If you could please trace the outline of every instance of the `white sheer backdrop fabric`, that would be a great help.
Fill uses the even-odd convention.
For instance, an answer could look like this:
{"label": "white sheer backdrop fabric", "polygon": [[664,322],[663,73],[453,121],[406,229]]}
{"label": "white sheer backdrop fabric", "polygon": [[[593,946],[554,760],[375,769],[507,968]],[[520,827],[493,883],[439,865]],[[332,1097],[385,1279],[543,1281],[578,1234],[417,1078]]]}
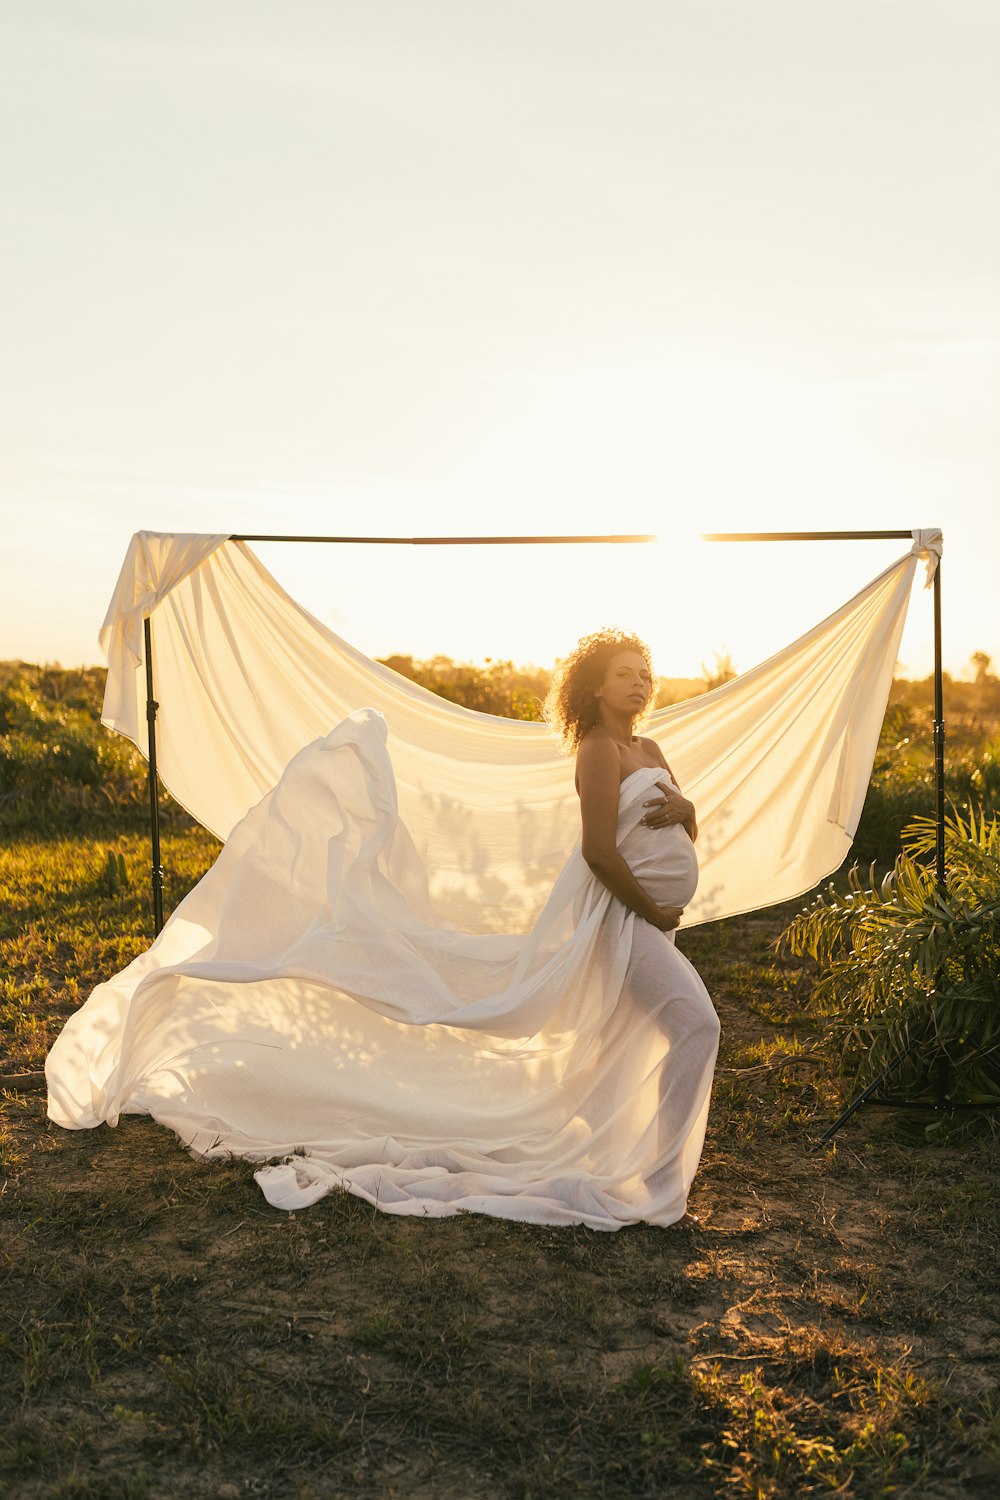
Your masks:
{"label": "white sheer backdrop fabric", "polygon": [[[571,767],[545,726],[480,714],[452,705],[362,655],[289,598],[245,544],[191,536],[158,537],[143,532],[133,539],[101,638],[111,661],[103,721],[147,750],[141,614],[156,599],[151,617],[158,763],[163,783],[183,806],[222,839],[277,780],[294,754],[361,707],[376,707],[386,718],[401,815],[424,861],[435,902],[471,931],[525,931],[537,916],[577,836],[579,814]],[[917,554],[928,555],[940,533],[921,533],[912,550],[825,620],[766,662],[709,694],[655,713],[646,732],[661,744],[680,785],[698,806],[702,882],[684,925],[769,905],[807,890],[843,862],[860,817],[907,608]],[[651,642],[662,667],[669,659],[669,642]],[[160,587],[149,573],[154,560],[162,572]]]}

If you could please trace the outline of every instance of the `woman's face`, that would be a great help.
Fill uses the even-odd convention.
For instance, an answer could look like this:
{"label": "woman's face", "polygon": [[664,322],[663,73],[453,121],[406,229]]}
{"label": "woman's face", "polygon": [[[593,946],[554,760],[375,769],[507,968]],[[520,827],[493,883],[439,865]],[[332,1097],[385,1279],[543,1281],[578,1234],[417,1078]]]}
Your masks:
{"label": "woman's face", "polygon": [[614,711],[634,718],[641,714],[645,708],[652,688],[651,674],[642,655],[632,650],[622,650],[611,657],[607,665],[603,681],[596,691],[596,697]]}

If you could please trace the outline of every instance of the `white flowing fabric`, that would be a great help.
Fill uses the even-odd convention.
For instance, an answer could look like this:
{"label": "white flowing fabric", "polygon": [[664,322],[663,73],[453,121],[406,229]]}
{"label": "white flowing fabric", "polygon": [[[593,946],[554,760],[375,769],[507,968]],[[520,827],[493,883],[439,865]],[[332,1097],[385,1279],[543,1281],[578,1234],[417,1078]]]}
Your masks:
{"label": "white flowing fabric", "polygon": [[[390,1212],[432,1214],[477,1210],[512,1218],[613,1229],[637,1220],[668,1225],[681,1216],[702,1146],[718,1032],[716,1016],[699,977],[667,936],[633,917],[592,875],[576,850],[530,935],[469,934],[445,924],[429,904],[423,866],[398,816],[383,719],[367,709],[295,757],[276,787],[238,826],[212,869],[174,913],[154,947],[98,990],[65,1027],[49,1056],[50,1117],[67,1126],[115,1124],[122,1111],[151,1113],[202,1155],[234,1154],[259,1160],[300,1151],[288,1164],[256,1173],[268,1201],[284,1209],[304,1208],[334,1186],[344,1186]],[[681,828],[655,831],[640,825],[644,795],[663,771],[634,772],[622,786],[619,839],[624,854],[656,899],[683,905],[698,881],[693,845]]]}
{"label": "white flowing fabric", "polygon": [[[96,991],[62,1031],[47,1060],[50,1118],[71,1129],[116,1122],[122,1112],[149,1112],[201,1154],[287,1159],[255,1174],[271,1204],[301,1208],[339,1184],[392,1212],[440,1214],[472,1209],[512,1218],[614,1229],[636,1220],[669,1225],[682,1215],[703,1140],[719,1025],[701,981],[671,940],[631,914],[591,875],[579,852],[579,814],[570,772],[545,727],[497,719],[451,706],[362,657],[293,603],[242,544],[169,537],[132,545],[147,572],[138,586],[125,570],[105,629],[112,648],[105,719],[143,745],[141,613],[152,609],[160,768],[173,795],[228,841],[213,868],[172,915],[154,946]],[[925,532],[909,554],[791,647],[712,694],[653,716],[652,730],[700,815],[702,880],[686,833],[642,827],[643,799],[663,771],[637,771],[622,783],[618,839],[623,855],[656,900],[684,905],[695,921],[753,908],[802,892],[841,863],[860,814],[918,555],[937,549]],[[148,560],[160,556],[164,577],[149,577]]]}
{"label": "white flowing fabric", "polygon": [[[436,904],[471,931],[526,931],[535,920],[576,837],[579,814],[570,765],[545,726],[471,712],[446,701],[361,655],[288,597],[246,545],[207,537],[163,537],[142,533],[132,542],[101,637],[111,656],[103,720],[147,751],[143,646],[139,615],[151,607],[159,775],[176,800],[224,841],[241,817],[273,787],[293,755],[358,708],[373,705],[387,718],[401,814],[424,860]],[[684,925],[770,905],[808,890],[844,861],[860,816],[891,681],[918,554],[936,560],[941,532],[914,532],[914,548],[823,622],[763,664],[711,693],[653,714],[646,732],[660,743],[681,786],[698,807],[703,880]],[[158,558],[164,573],[158,581],[151,571]]]}

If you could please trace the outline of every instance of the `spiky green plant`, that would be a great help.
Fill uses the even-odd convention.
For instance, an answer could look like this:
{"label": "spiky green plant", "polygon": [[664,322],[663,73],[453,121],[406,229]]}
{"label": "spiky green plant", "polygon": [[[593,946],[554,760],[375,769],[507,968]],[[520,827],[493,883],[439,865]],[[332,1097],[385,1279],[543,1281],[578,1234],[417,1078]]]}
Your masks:
{"label": "spiky green plant", "polygon": [[847,892],[837,892],[833,883],[785,929],[778,940],[779,949],[815,959],[822,969],[812,995],[814,1005],[832,1019],[847,1070],[866,1084],[909,1047],[913,1049],[894,1073],[894,1086],[912,1095],[927,1087],[942,1056],[949,1064],[949,1096],[953,1102],[1000,1102],[1000,820],[970,811],[966,816],[953,811],[946,820],[946,889],[939,889],[934,863],[935,829],[934,820],[920,817],[903,830],[903,849],[892,870],[877,884],[872,865],[866,886],[856,866],[849,871]]}

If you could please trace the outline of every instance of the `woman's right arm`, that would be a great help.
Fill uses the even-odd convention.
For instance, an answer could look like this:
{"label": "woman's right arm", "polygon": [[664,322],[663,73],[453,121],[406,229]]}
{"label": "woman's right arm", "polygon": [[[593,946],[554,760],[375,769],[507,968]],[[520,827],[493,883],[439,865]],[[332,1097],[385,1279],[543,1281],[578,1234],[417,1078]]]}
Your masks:
{"label": "woman's right arm", "polygon": [[612,894],[637,915],[663,931],[670,931],[678,925],[682,908],[659,906],[638,882],[618,849],[616,840],[620,787],[620,762],[616,747],[610,740],[599,736],[590,736],[581,744],[577,758],[577,780],[581,803],[583,858],[594,874]]}

